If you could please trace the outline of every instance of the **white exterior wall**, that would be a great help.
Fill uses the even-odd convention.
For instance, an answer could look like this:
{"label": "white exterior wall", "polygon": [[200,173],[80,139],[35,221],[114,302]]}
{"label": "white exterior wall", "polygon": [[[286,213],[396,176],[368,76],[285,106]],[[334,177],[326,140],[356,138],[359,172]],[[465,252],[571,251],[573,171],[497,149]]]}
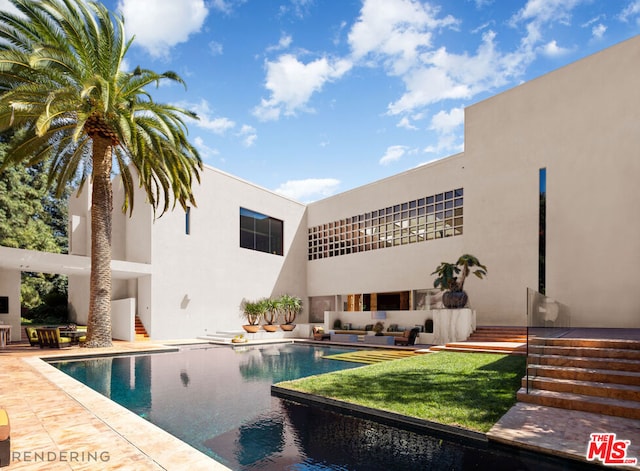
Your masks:
{"label": "white exterior wall", "polygon": [[640,201],[640,160],[637,155],[640,144],[640,36],[468,108],[465,116],[467,169],[470,176],[465,191],[465,236],[468,249],[489,266],[488,282],[476,284],[470,294],[481,303],[477,321],[484,324],[521,324],[525,310],[525,287],[538,288],[538,171],[544,166],[547,170],[547,295],[568,306],[575,325],[601,327],[637,326],[640,312],[640,222],[636,216]]}
{"label": "white exterior wall", "polygon": [[[431,274],[440,262],[457,259],[464,249],[465,234],[446,238],[308,261],[307,268],[308,296],[386,292],[433,288],[433,279]],[[460,154],[412,170],[314,203],[308,206],[308,228],[372,211],[465,186],[465,156]],[[466,192],[465,188],[465,219],[466,215]]]}
{"label": "white exterior wall", "polygon": [[[239,330],[242,323],[239,306],[243,298],[254,299],[287,293],[306,299],[306,278],[305,274],[306,244],[305,206],[206,166],[202,174],[201,185],[193,188],[198,207],[191,209],[191,233],[185,234],[185,212],[179,207],[153,222],[152,255],[153,273],[151,281],[152,305],[151,325],[144,324],[153,339],[190,337],[227,330]],[[240,248],[240,211],[241,207],[284,221],[284,256],[281,256]],[[297,322],[303,322],[306,317],[306,310]]]}
{"label": "white exterior wall", "polygon": [[21,337],[21,312],[20,297],[21,271],[16,269],[5,269],[0,266],[0,296],[8,296],[9,300],[9,314],[0,314],[0,323],[11,326],[11,341],[19,341]]}

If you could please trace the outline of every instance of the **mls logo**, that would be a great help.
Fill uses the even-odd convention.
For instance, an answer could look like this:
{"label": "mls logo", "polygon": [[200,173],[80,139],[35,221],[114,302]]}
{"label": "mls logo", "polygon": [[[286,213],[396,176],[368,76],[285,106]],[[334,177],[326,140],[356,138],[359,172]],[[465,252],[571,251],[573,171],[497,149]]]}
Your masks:
{"label": "mls logo", "polygon": [[588,461],[592,461],[596,459],[602,461],[604,465],[610,465],[629,464],[634,465],[638,462],[636,458],[626,458],[628,446],[630,445],[630,440],[616,440],[616,433],[610,433],[602,434],[596,433],[591,433],[586,456]]}

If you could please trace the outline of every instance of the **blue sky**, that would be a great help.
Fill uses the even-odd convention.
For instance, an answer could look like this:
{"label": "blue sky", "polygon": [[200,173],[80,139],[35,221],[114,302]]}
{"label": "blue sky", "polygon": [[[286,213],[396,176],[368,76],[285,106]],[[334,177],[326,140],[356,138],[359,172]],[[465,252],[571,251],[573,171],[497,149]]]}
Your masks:
{"label": "blue sky", "polygon": [[184,78],[189,88],[170,85],[151,91],[157,101],[176,103],[198,112],[201,121],[189,123],[189,134],[207,164],[305,203],[404,171],[463,150],[463,108],[640,33],[640,0],[195,0],[105,0],[105,5],[124,14],[128,33],[137,37],[126,59],[130,69],[138,65],[158,71],[173,70]]}

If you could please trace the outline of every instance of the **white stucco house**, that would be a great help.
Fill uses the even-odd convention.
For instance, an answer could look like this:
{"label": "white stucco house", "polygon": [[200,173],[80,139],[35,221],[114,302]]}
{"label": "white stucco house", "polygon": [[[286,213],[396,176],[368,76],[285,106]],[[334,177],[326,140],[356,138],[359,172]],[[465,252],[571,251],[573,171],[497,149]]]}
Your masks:
{"label": "white stucco house", "polygon": [[[201,184],[194,189],[198,208],[178,209],[155,220],[142,195],[138,195],[132,217],[115,211],[113,232],[114,316],[137,314],[153,339],[187,338],[240,328],[239,307],[242,300],[289,293],[301,297],[305,306],[299,323],[322,322],[324,311],[412,311],[424,309],[424,292],[433,286],[433,271],[441,261],[454,261],[465,252],[475,255],[489,268],[487,280],[471,280],[465,285],[479,325],[526,325],[526,290],[544,288],[545,294],[568,307],[572,324],[587,327],[639,327],[640,315],[640,220],[637,216],[640,201],[640,35],[560,69],[468,107],[465,111],[465,152],[307,205],[296,202],[208,166],[204,169]],[[69,303],[78,323],[86,321],[88,306],[89,197],[86,192],[70,201],[70,255],[37,254],[0,247],[0,295],[8,297],[8,314],[0,314],[0,320],[19,327],[19,283],[21,270],[58,272],[69,274]],[[123,196],[116,179],[114,208]]]}

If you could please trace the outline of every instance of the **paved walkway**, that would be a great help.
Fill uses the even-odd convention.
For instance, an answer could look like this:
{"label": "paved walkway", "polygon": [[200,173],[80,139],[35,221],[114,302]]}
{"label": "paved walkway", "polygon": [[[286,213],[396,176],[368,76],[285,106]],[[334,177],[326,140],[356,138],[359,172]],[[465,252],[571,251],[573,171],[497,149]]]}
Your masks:
{"label": "paved walkway", "polygon": [[[555,408],[525,403],[518,403],[508,411],[488,433],[489,439],[539,452],[586,461],[587,449],[591,433],[615,433],[617,440],[630,440],[626,456],[640,461],[640,420],[635,420],[623,418]],[[619,465],[614,467],[621,469],[640,469],[640,464],[634,465]],[[595,464],[602,464],[601,460],[595,460]]]}

